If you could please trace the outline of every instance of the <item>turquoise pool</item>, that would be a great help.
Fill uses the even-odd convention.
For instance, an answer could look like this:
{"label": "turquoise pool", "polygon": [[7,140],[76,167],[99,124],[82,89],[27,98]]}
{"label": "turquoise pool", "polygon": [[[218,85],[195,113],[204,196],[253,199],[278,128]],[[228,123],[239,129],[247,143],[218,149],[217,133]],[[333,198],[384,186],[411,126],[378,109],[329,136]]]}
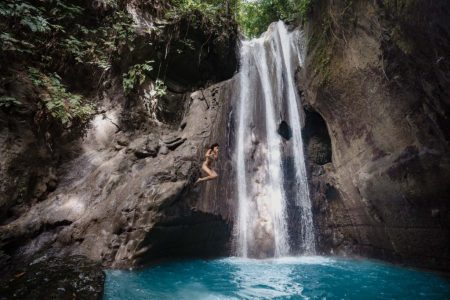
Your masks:
{"label": "turquoise pool", "polygon": [[321,257],[289,257],[269,260],[259,260],[236,258],[229,258],[213,260],[195,260],[166,263],[143,270],[133,271],[109,270],[107,274],[105,289],[105,300],[167,299],[359,299],[450,299],[450,280],[435,274],[408,269],[372,261]]}

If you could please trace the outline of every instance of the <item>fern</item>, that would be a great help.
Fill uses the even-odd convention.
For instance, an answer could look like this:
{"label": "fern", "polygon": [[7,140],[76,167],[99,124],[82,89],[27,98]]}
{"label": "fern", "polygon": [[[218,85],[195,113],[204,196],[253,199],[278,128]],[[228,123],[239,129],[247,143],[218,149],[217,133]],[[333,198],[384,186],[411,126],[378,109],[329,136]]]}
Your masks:
{"label": "fern", "polygon": [[93,105],[91,104],[84,103],[83,98],[79,95],[68,92],[65,87],[61,82],[61,79],[59,75],[55,73],[50,75],[45,75],[35,68],[28,68],[28,75],[32,83],[36,86],[41,88],[42,90],[40,97],[45,107],[51,115],[53,117],[64,125],[69,126],[71,121],[76,120],[80,123],[83,123],[87,121],[94,111]]}
{"label": "fern", "polygon": [[0,96],[0,108],[4,108],[7,109],[15,107],[18,107],[22,105],[23,104],[14,97],[6,96]]}

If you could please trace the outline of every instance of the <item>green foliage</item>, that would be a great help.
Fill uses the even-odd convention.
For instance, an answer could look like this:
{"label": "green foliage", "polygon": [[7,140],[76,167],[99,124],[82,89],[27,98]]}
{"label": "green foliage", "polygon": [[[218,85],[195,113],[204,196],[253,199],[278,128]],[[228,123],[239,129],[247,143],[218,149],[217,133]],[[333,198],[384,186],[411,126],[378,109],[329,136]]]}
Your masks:
{"label": "green foliage", "polygon": [[203,13],[207,15],[213,16],[217,14],[221,8],[222,3],[213,3],[216,1],[211,1],[189,0],[173,0],[174,8],[168,12],[167,16],[172,17],[176,16],[178,14],[182,14],[189,13],[193,11],[198,11]]}
{"label": "green foliage", "polygon": [[[168,21],[175,24],[182,19],[188,20],[190,27],[199,28],[208,36],[216,41],[223,41],[228,40],[230,33],[234,28],[235,22],[234,16],[237,12],[237,8],[240,0],[228,0],[224,1],[220,0],[172,0],[171,3],[172,4],[165,14],[164,18]],[[176,31],[180,31],[179,27]]]}
{"label": "green foliage", "polygon": [[51,75],[45,75],[35,68],[28,68],[28,75],[33,85],[39,87],[44,91],[40,96],[46,109],[51,115],[54,118],[64,125],[71,125],[70,122],[76,120],[80,123],[86,122],[94,111],[93,105],[85,103],[80,95],[73,94],[67,91],[65,87],[61,82],[61,78],[55,73]]}
{"label": "green foliage", "polygon": [[193,15],[193,12],[199,12],[209,22],[214,25],[220,25],[220,19],[226,17],[231,18],[235,17],[244,34],[249,37],[255,37],[266,31],[269,24],[279,20],[288,21],[292,21],[300,17],[305,18],[310,9],[312,0],[233,0],[226,1],[211,0],[172,0],[173,7],[166,16],[170,19],[185,15]]}
{"label": "green foliage", "polygon": [[[104,10],[100,13],[92,12],[92,1],[54,0],[2,0],[0,4],[0,56],[1,74],[5,81],[15,81],[17,69],[23,69],[20,65],[28,67],[28,77],[36,88],[39,97],[35,97],[36,103],[22,101],[41,112],[41,116],[38,121],[52,120],[72,129],[84,127],[94,111],[94,106],[80,96],[67,90],[57,72],[63,69],[67,70],[77,64],[89,77],[92,72],[109,70],[118,53],[131,45],[136,35],[131,15],[126,12],[126,2],[121,0],[104,0]],[[22,99],[14,100],[10,97],[3,96],[0,101],[0,107],[9,111],[14,111]]]}
{"label": "green foliage", "polygon": [[[2,16],[0,23],[0,27],[3,32],[0,39],[7,44],[2,46],[2,50],[26,52],[38,51],[35,42],[41,46],[46,42],[45,34],[50,35],[61,31],[65,32],[64,27],[57,23],[64,23],[69,29],[71,24],[68,21],[78,16],[83,12],[83,8],[70,4],[66,4],[61,0],[55,0],[42,3],[42,5],[37,5],[32,1],[15,1],[7,0],[0,4],[0,16]],[[20,45],[23,47],[16,47]]]}
{"label": "green foliage", "polygon": [[135,30],[132,24],[132,17],[125,11],[125,7],[119,7],[119,0],[109,0],[104,3],[112,10],[103,16],[91,16],[86,9],[68,0],[51,0],[39,2],[31,0],[5,0],[0,5],[0,37],[1,47],[0,60],[6,60],[13,55],[15,59],[24,60],[29,60],[40,63],[44,67],[60,66],[73,60],[80,64],[85,64],[94,66],[104,70],[109,69],[113,55],[128,45],[135,37]]}
{"label": "green foliage", "polygon": [[16,97],[4,96],[0,96],[0,109],[3,108],[8,109],[21,106],[22,103],[15,98]]}
{"label": "green foliage", "polygon": [[153,70],[152,63],[155,61],[147,61],[142,64],[137,64],[129,68],[128,72],[122,75],[123,79],[122,83],[125,94],[129,94],[134,91],[145,82],[146,79],[149,72]]}
{"label": "green foliage", "polygon": [[34,47],[34,45],[24,40],[19,40],[15,38],[11,35],[11,33],[4,32],[0,34],[0,39],[2,47],[1,48],[2,51],[11,51],[20,53],[26,53],[31,54]]}
{"label": "green foliage", "polygon": [[267,1],[244,2],[240,6],[238,17],[238,22],[243,33],[248,37],[255,37],[266,31],[269,24],[279,19],[278,12],[272,8],[272,4]]}
{"label": "green foliage", "polygon": [[162,80],[158,79],[154,82],[154,83],[151,90],[150,90],[148,94],[147,92],[143,98],[144,106],[146,109],[149,116],[155,120],[157,120],[156,113],[158,109],[158,102],[160,98],[166,95],[167,91],[167,87]]}
{"label": "green foliage", "polygon": [[153,88],[154,96],[157,97],[162,97],[166,95],[167,91],[167,87],[164,83],[164,82],[159,79],[157,79],[155,83],[154,90]]}
{"label": "green foliage", "polygon": [[293,2],[297,5],[293,7],[299,12],[301,17],[304,18],[306,18],[311,8],[311,0],[301,0],[299,1]]}
{"label": "green foliage", "polygon": [[287,21],[292,21],[299,17],[305,18],[311,6],[311,0],[262,0],[248,1],[242,0],[240,2],[237,17],[238,22],[244,34],[248,37],[255,37],[266,31],[270,23],[280,20]]}
{"label": "green foliage", "polygon": [[64,50],[79,63],[89,64],[100,68],[107,71],[111,66],[112,55],[124,47],[130,45],[136,36],[132,23],[131,17],[123,11],[116,11],[115,13],[105,18],[104,22],[101,26],[94,28],[89,28],[81,24],[75,24],[76,32],[65,37],[61,40],[60,47]]}
{"label": "green foliage", "polygon": [[172,0],[173,8],[169,13],[169,15],[175,13],[181,14],[186,13],[190,13],[194,11],[197,11],[201,13],[211,19],[213,19],[218,16],[232,15],[234,14],[240,0],[230,0],[226,1],[220,0]]}
{"label": "green foliage", "polygon": [[43,75],[38,69],[30,67],[29,69],[28,67],[28,76],[32,83],[36,86],[42,86],[44,82],[43,81],[42,79]]}
{"label": "green foliage", "polygon": [[34,6],[26,2],[17,1],[15,2],[6,2],[0,3],[0,15],[5,18],[16,19],[19,23],[33,32],[44,32],[49,30],[50,28],[48,20],[43,16],[43,9],[39,7]]}

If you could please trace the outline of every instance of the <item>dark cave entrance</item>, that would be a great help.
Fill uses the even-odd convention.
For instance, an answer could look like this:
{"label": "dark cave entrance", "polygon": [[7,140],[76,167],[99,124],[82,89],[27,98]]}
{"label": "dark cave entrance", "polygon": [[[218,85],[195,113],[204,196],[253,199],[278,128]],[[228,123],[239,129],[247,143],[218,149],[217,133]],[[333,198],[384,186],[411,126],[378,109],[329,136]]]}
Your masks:
{"label": "dark cave entrance", "polygon": [[320,114],[314,111],[310,110],[305,110],[305,126],[302,131],[303,138],[305,150],[307,157],[311,162],[320,165],[324,165],[328,163],[332,162],[332,149],[330,136],[328,131],[327,126],[325,121]]}

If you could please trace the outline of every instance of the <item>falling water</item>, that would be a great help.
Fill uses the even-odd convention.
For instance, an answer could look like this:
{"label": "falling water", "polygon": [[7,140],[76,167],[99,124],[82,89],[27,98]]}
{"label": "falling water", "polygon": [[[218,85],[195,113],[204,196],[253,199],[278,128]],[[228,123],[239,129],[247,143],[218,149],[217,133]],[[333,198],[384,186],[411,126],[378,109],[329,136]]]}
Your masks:
{"label": "falling water", "polygon": [[315,252],[315,242],[310,198],[309,193],[303,149],[303,142],[301,134],[301,130],[300,111],[298,105],[299,99],[294,82],[293,69],[293,59],[291,55],[292,44],[300,59],[297,63],[303,64],[302,52],[296,46],[301,42],[304,46],[305,42],[302,36],[295,35],[299,32],[293,32],[293,36],[298,39],[291,38],[282,22],[278,22],[277,27],[278,37],[280,41],[281,45],[284,62],[284,70],[286,71],[288,95],[289,118],[291,122],[293,138],[293,148],[296,176],[297,203],[302,209],[301,227],[302,229],[302,242],[304,253],[311,254]]}
{"label": "falling water", "polygon": [[[302,62],[302,49],[298,45],[303,43],[302,35],[296,31],[289,34],[282,22],[272,24],[267,32],[257,39],[242,42],[241,51],[241,64],[238,93],[238,118],[236,152],[237,176],[237,187],[239,206],[237,227],[238,235],[238,254],[245,257],[250,256],[254,257],[283,256],[290,253],[286,206],[288,199],[295,197],[295,203],[301,214],[301,239],[303,253],[314,253],[314,239],[312,218],[303,152],[303,146],[301,134],[301,119],[294,79],[294,68]],[[287,195],[285,189],[285,167],[284,159],[287,153],[291,153],[295,170],[295,195]],[[276,132],[286,110],[291,127],[292,137],[286,141]]]}

